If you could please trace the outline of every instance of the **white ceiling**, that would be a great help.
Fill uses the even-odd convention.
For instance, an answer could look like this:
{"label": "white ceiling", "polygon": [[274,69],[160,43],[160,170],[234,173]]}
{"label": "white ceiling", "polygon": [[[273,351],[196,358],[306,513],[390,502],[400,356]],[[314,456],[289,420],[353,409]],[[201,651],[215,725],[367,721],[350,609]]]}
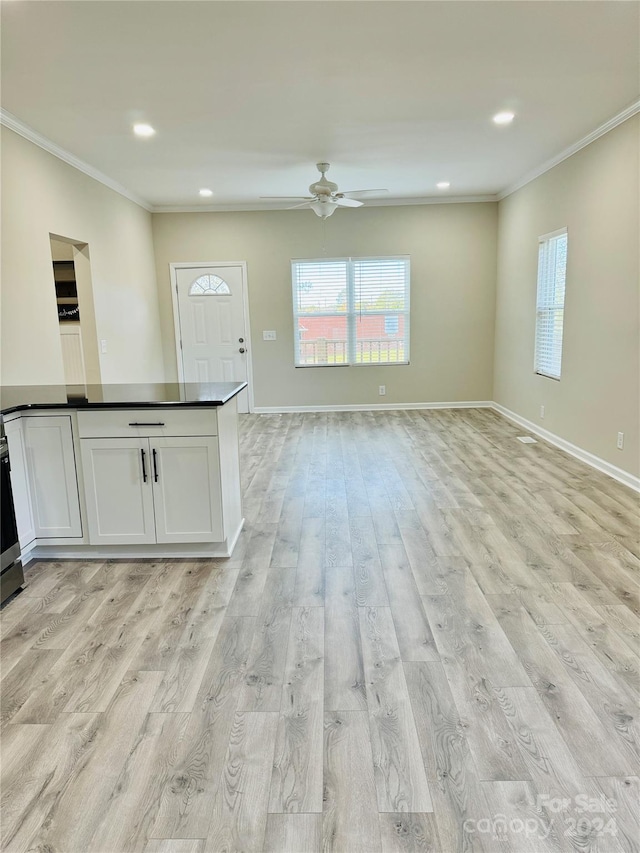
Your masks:
{"label": "white ceiling", "polygon": [[[154,0],[119,2],[12,2],[2,3],[2,106],[19,120],[153,205],[260,206],[259,195],[302,194],[317,176],[314,163],[323,159],[333,164],[329,177],[345,189],[389,187],[391,198],[407,200],[439,195],[435,182],[450,180],[449,197],[497,194],[637,100],[639,85],[639,2],[629,2],[319,2],[230,2]],[[151,140],[135,139],[130,128],[135,120],[149,121],[158,132]],[[500,109],[513,109],[518,115],[511,127],[497,129],[490,117]],[[215,190],[210,201],[197,197],[200,186]]]}

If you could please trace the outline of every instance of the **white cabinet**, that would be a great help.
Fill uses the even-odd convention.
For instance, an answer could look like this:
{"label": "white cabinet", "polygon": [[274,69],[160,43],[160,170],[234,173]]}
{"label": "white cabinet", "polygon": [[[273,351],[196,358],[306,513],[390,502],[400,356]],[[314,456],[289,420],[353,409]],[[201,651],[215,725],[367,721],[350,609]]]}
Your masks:
{"label": "white cabinet", "polygon": [[223,533],[218,438],[212,436],[194,437],[150,438],[157,543],[177,542],[182,543],[217,542],[224,539]]}
{"label": "white cabinet", "polygon": [[159,543],[197,543],[218,542],[224,539],[223,529],[218,440],[215,436],[192,437],[92,438],[80,439],[90,545],[114,544],[123,545]]}
{"label": "white cabinet", "polygon": [[22,418],[17,418],[4,424],[6,437],[8,441],[11,472],[11,480],[15,513],[20,545],[23,551],[32,543],[36,535],[31,504],[31,499]]}
{"label": "white cabinet", "polygon": [[80,442],[83,469],[89,538],[90,544],[147,544],[156,542],[153,499],[149,475],[149,453],[148,438],[135,438],[84,439]]}
{"label": "white cabinet", "polygon": [[50,410],[24,412],[5,421],[12,467],[12,482],[20,540],[23,551],[44,558],[167,556],[227,557],[232,551],[243,524],[239,467],[236,399],[219,406],[198,405],[179,407],[152,405],[134,408],[88,407],[62,413]]}
{"label": "white cabinet", "polygon": [[35,535],[38,539],[82,537],[82,532],[76,468],[70,415],[28,417],[23,419],[24,441]]}
{"label": "white cabinet", "polygon": [[60,335],[65,381],[65,385],[85,385],[86,380],[80,322],[60,323]]}

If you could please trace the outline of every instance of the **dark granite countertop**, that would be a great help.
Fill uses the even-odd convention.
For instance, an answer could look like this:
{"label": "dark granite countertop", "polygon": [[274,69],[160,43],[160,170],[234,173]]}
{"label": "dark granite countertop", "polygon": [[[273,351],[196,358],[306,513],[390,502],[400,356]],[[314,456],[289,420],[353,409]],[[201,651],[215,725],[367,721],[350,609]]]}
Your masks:
{"label": "dark granite countertop", "polygon": [[247,382],[214,382],[210,383],[160,383],[138,384],[107,384],[80,386],[37,386],[33,385],[19,386],[4,386],[0,388],[0,414],[5,415],[17,412],[40,409],[83,408],[112,409],[154,407],[212,407],[224,405],[247,386]]}

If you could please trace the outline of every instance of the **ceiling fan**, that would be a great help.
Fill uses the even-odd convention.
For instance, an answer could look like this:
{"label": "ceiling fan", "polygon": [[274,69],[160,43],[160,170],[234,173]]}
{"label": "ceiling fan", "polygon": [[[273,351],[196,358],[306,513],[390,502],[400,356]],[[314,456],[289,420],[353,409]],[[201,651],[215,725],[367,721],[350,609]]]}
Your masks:
{"label": "ceiling fan", "polygon": [[338,191],[338,185],[325,177],[330,167],[330,163],[316,163],[317,169],[321,174],[321,178],[309,186],[310,196],[268,196],[260,198],[267,199],[277,199],[302,200],[302,204],[298,204],[286,209],[310,208],[320,217],[324,219],[332,215],[337,207],[359,207],[364,203],[351,196],[372,195],[386,193],[388,189],[373,189],[342,192]]}

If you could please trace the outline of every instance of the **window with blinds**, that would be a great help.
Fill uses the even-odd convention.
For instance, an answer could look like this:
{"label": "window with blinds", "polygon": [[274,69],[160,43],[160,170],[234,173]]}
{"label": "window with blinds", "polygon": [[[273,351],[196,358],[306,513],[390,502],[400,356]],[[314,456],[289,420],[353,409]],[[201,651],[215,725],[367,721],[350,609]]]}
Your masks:
{"label": "window with blinds", "polygon": [[536,373],[559,380],[561,375],[564,310],[567,260],[567,230],[563,229],[539,238],[535,350],[534,368]]}
{"label": "window with blinds", "polygon": [[409,360],[409,295],[410,273],[408,255],[383,258],[348,258],[292,261],[293,304],[295,337],[295,365],[299,367],[380,364],[407,364]]}

